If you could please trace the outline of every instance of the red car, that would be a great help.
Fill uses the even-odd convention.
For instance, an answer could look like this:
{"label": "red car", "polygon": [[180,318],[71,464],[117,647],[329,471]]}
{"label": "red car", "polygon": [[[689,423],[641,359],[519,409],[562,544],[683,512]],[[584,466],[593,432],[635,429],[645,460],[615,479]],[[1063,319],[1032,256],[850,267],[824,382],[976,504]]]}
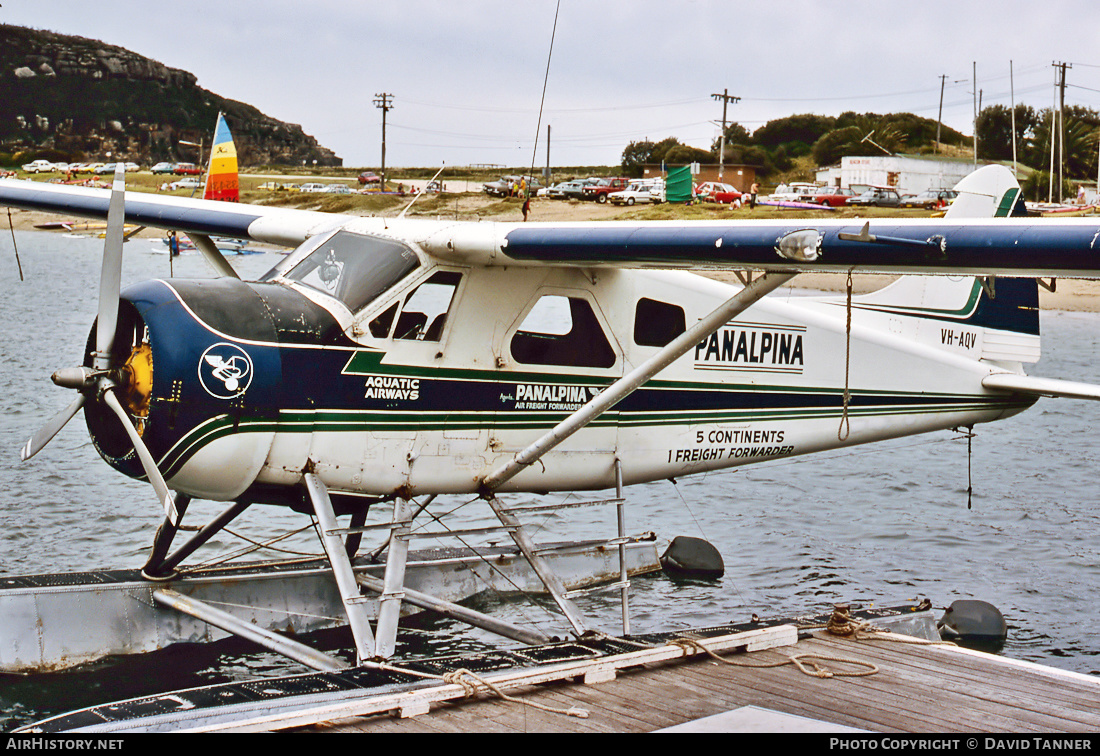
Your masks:
{"label": "red car", "polygon": [[365,171],[358,175],[358,181],[361,185],[381,183],[381,179],[377,174],[371,171]]}
{"label": "red car", "polygon": [[202,169],[193,163],[177,163],[172,170],[172,173],[176,175],[199,175],[202,173]]}
{"label": "red car", "polygon": [[820,187],[806,201],[811,203],[838,207],[847,205],[850,198],[857,195],[851,188],[835,187]]}
{"label": "red car", "polygon": [[722,204],[731,204],[741,199],[742,193],[735,189],[732,185],[718,182],[706,182],[694,188],[697,197],[706,202],[714,202]]}

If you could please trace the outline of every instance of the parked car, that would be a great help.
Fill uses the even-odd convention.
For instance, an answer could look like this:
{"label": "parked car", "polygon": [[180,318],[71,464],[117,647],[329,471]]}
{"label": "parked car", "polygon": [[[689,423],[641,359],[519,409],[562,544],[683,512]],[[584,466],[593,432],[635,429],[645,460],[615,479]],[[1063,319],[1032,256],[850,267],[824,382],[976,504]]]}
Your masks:
{"label": "parked car", "polygon": [[569,183],[565,188],[565,199],[571,199],[582,200],[584,188],[595,184],[600,180],[596,178],[588,178],[574,181]]}
{"label": "parked car", "polygon": [[381,177],[372,171],[364,171],[358,175],[358,181],[360,185],[377,184],[381,184]]}
{"label": "parked car", "polygon": [[187,189],[194,190],[202,187],[202,183],[198,178],[192,177],[185,177],[187,178],[180,179],[169,184],[168,187],[171,190]]}
{"label": "parked car", "polygon": [[483,184],[482,191],[491,196],[503,197],[507,196],[511,193],[513,185],[519,181],[521,177],[517,176],[503,176],[495,181]]}
{"label": "parked car", "polygon": [[706,202],[716,202],[722,204],[728,204],[736,202],[741,198],[742,193],[730,184],[718,182],[706,182],[695,188],[695,193],[697,197]]}
{"label": "parked car", "polygon": [[650,189],[651,201],[654,204],[659,204],[666,201],[666,182],[662,179],[658,179]]}
{"label": "parked car", "polygon": [[323,190],[325,193],[342,194],[351,194],[352,192],[350,188],[343,184],[332,183],[326,186]]}
{"label": "parked car", "polygon": [[811,203],[836,207],[845,206],[852,197],[857,195],[852,189],[844,187],[832,187],[827,186],[821,187],[806,200]]}
{"label": "parked car", "polygon": [[21,166],[22,170],[29,173],[54,172],[57,170],[54,163],[41,159],[40,159]]}
{"label": "parked car", "polygon": [[637,203],[649,203],[653,201],[653,197],[651,193],[652,185],[651,181],[646,183],[630,183],[625,190],[608,194],[607,199],[611,204],[632,206]]}
{"label": "parked car", "polygon": [[546,189],[546,196],[551,199],[568,199],[567,191],[571,188],[575,188],[578,192],[583,187],[583,183],[579,180],[571,180],[573,181],[560,182]]}
{"label": "parked car", "polygon": [[927,190],[915,195],[908,195],[901,198],[900,207],[909,208],[916,208],[933,209],[946,207],[956,198],[957,192],[953,190]]}
{"label": "parked car", "polygon": [[151,172],[154,174],[170,174],[174,171],[176,164],[172,162],[160,162],[151,167]]}
{"label": "parked car", "polygon": [[[483,191],[491,196],[504,197],[510,196],[514,193],[515,189],[526,177],[515,175],[505,175],[496,181],[487,183],[483,185]],[[537,179],[533,178],[526,178],[527,189],[531,194],[536,195],[541,186],[540,182]]]}
{"label": "parked car", "polygon": [[326,185],[321,183],[304,183],[299,188],[301,192],[324,192],[326,189]]}
{"label": "parked car", "polygon": [[584,187],[581,198],[586,201],[595,201],[602,204],[607,202],[608,198],[611,193],[624,190],[630,182],[629,178],[617,177],[601,178],[594,183]]}
{"label": "parked car", "polygon": [[897,189],[886,187],[873,187],[862,194],[849,199],[847,205],[852,206],[899,207],[901,199]]}
{"label": "parked car", "polygon": [[818,188],[816,184],[801,182],[794,182],[787,184],[781,184],[777,186],[775,191],[770,195],[769,199],[775,201],[803,201],[803,197],[808,197],[812,192]]}
{"label": "parked car", "polygon": [[[107,164],[102,164],[96,168],[94,172],[101,175],[114,173],[118,164],[120,163],[111,163]],[[141,169],[136,163],[127,162],[125,163],[121,163],[125,172],[135,172]]]}
{"label": "parked car", "polygon": [[199,175],[202,173],[202,169],[194,163],[184,163],[176,163],[171,173],[178,175]]}

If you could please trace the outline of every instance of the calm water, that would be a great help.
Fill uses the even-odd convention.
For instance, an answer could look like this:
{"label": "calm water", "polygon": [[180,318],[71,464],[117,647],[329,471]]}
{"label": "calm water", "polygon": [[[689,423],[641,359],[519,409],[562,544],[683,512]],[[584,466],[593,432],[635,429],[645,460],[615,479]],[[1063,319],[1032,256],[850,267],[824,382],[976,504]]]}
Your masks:
{"label": "calm water", "polygon": [[[995,604],[1009,620],[1007,656],[1100,675],[1100,639],[1096,608],[1100,590],[1100,516],[1095,505],[1099,477],[1098,403],[1046,399],[1021,416],[978,428],[973,447],[973,509],[967,509],[967,443],[947,432],[714,474],[628,489],[628,530],[706,537],[724,556],[727,574],[718,582],[675,582],[661,576],[634,581],[631,616],[635,632],[768,615],[826,611],[838,599],[888,605],[926,596],[939,608],[958,598],[978,598]],[[26,281],[19,283],[10,234],[0,234],[0,298],[7,327],[0,383],[0,573],[15,574],[139,566],[160,518],[150,487],[112,472],[92,449],[79,416],[32,462],[19,463],[18,451],[32,432],[72,399],[48,380],[56,368],[77,364],[96,308],[101,241],[38,233],[17,234]],[[301,669],[233,642],[210,649],[174,649],[141,659],[109,660],[69,673],[28,677],[0,676],[0,731],[67,709],[118,698],[257,675],[294,674]],[[1100,383],[1100,316],[1055,312],[1043,314],[1044,356],[1033,374]],[[490,636],[441,620],[420,624],[404,641],[411,654],[476,648]],[[539,523],[538,540],[614,533],[613,512],[588,508],[548,516]],[[122,283],[169,275],[169,258],[148,240],[128,242]],[[253,538],[303,526],[303,516],[259,507],[241,520],[239,531]],[[486,598],[484,605],[516,621],[565,630],[543,606]],[[620,614],[615,592],[583,598],[578,604],[604,628],[614,631]],[[232,258],[244,278],[256,277],[280,259],[276,254]],[[176,259],[176,276],[212,276],[199,256]],[[465,523],[489,525],[488,507],[475,502],[459,510]],[[243,543],[227,534],[210,551],[238,549]],[[316,542],[303,536],[293,546],[316,553]],[[339,633],[315,639],[322,646],[345,640]],[[221,509],[211,504],[191,508],[198,516]],[[448,509],[464,503],[456,499],[442,502]]]}

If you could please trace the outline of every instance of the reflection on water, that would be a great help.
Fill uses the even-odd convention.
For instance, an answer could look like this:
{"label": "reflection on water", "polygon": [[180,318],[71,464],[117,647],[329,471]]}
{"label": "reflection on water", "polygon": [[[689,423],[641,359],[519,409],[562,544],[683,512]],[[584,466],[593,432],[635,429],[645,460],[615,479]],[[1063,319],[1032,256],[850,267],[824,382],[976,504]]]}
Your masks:
{"label": "reflection on water", "polygon": [[[770,615],[826,611],[835,600],[890,605],[928,596],[938,608],[960,598],[978,598],[997,605],[1009,623],[1008,656],[1087,673],[1100,674],[1100,635],[1093,617],[1100,590],[1100,517],[1094,504],[1099,474],[1096,403],[1043,399],[1034,408],[1005,422],[977,427],[972,459],[973,509],[967,509],[967,442],[948,432],[846,450],[628,489],[628,530],[654,530],[664,539],[680,534],[705,537],[718,547],[726,563],[726,576],[716,582],[675,581],[659,576],[636,580],[632,588],[632,629],[641,632]],[[0,415],[0,535],[5,575],[141,565],[160,517],[151,488],[116,474],[98,458],[78,417],[34,460],[20,465],[17,452],[31,433],[70,401],[69,393],[50,384],[49,375],[59,367],[77,364],[96,309],[101,241],[24,233],[18,236],[26,283],[18,280],[9,236],[0,235],[0,285],[7,329],[0,384],[5,410]],[[298,667],[233,640],[210,648],[179,647],[138,659],[108,660],[65,674],[0,678],[0,730],[75,707],[143,693],[260,675],[297,674]],[[1031,372],[1051,377],[1098,383],[1100,316],[1048,312],[1043,316],[1044,358]],[[401,640],[409,654],[423,655],[471,649],[497,641],[486,634],[448,621],[423,619]],[[538,541],[614,534],[613,509],[580,508],[545,515],[536,524]],[[506,618],[563,633],[566,627],[550,604],[485,597],[481,605]],[[146,240],[127,243],[123,282],[168,276],[169,259]],[[236,526],[253,539],[303,526],[303,516],[269,507],[255,509]],[[579,606],[604,629],[616,632],[620,618],[616,590],[581,598]],[[440,498],[436,512],[458,507],[457,519],[469,527],[490,525],[493,516],[482,503]],[[276,254],[231,258],[244,277],[257,277],[280,258]],[[183,256],[173,262],[178,277],[212,276],[200,256]],[[245,543],[226,533],[208,549],[220,554]],[[318,552],[309,533],[288,541],[287,549]],[[345,644],[347,634],[338,632],[312,639],[320,647]],[[220,510],[220,504],[194,504],[195,521]]]}

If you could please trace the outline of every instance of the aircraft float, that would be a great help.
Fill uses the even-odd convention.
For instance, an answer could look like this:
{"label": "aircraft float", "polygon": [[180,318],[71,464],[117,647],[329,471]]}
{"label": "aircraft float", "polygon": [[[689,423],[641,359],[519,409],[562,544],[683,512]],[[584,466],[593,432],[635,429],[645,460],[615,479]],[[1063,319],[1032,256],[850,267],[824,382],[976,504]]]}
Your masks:
{"label": "aircraft float", "polygon": [[[108,221],[98,309],[82,363],[55,372],[53,382],[76,393],[70,405],[29,439],[21,457],[35,455],[81,408],[96,451],[117,471],[150,482],[165,516],[142,574],[150,580],[171,581],[178,565],[198,544],[168,553],[192,498],[229,502],[231,507],[202,530],[200,543],[254,503],[287,507],[314,516],[353,632],[360,664],[393,655],[412,519],[439,494],[468,494],[483,498],[547,587],[578,637],[592,630],[502,494],[609,489],[722,469],[1006,418],[1029,408],[1041,395],[1100,399],[1100,387],[1025,375],[1040,353],[1037,278],[1100,277],[1100,222],[1088,219],[1043,220],[1026,217],[1018,185],[1007,169],[987,166],[959,183],[959,197],[943,218],[561,223],[467,222],[407,217],[362,217],[126,192],[121,172],[109,191],[0,179],[0,204]],[[213,280],[150,280],[119,292],[123,222],[185,233],[221,275]],[[393,506],[377,622],[371,629],[351,565],[371,507]],[[766,298],[801,272],[900,274],[895,284],[865,296]],[[216,234],[294,249],[258,281],[241,281],[210,239]],[[699,269],[736,271],[742,285],[723,283],[691,273]]]}

